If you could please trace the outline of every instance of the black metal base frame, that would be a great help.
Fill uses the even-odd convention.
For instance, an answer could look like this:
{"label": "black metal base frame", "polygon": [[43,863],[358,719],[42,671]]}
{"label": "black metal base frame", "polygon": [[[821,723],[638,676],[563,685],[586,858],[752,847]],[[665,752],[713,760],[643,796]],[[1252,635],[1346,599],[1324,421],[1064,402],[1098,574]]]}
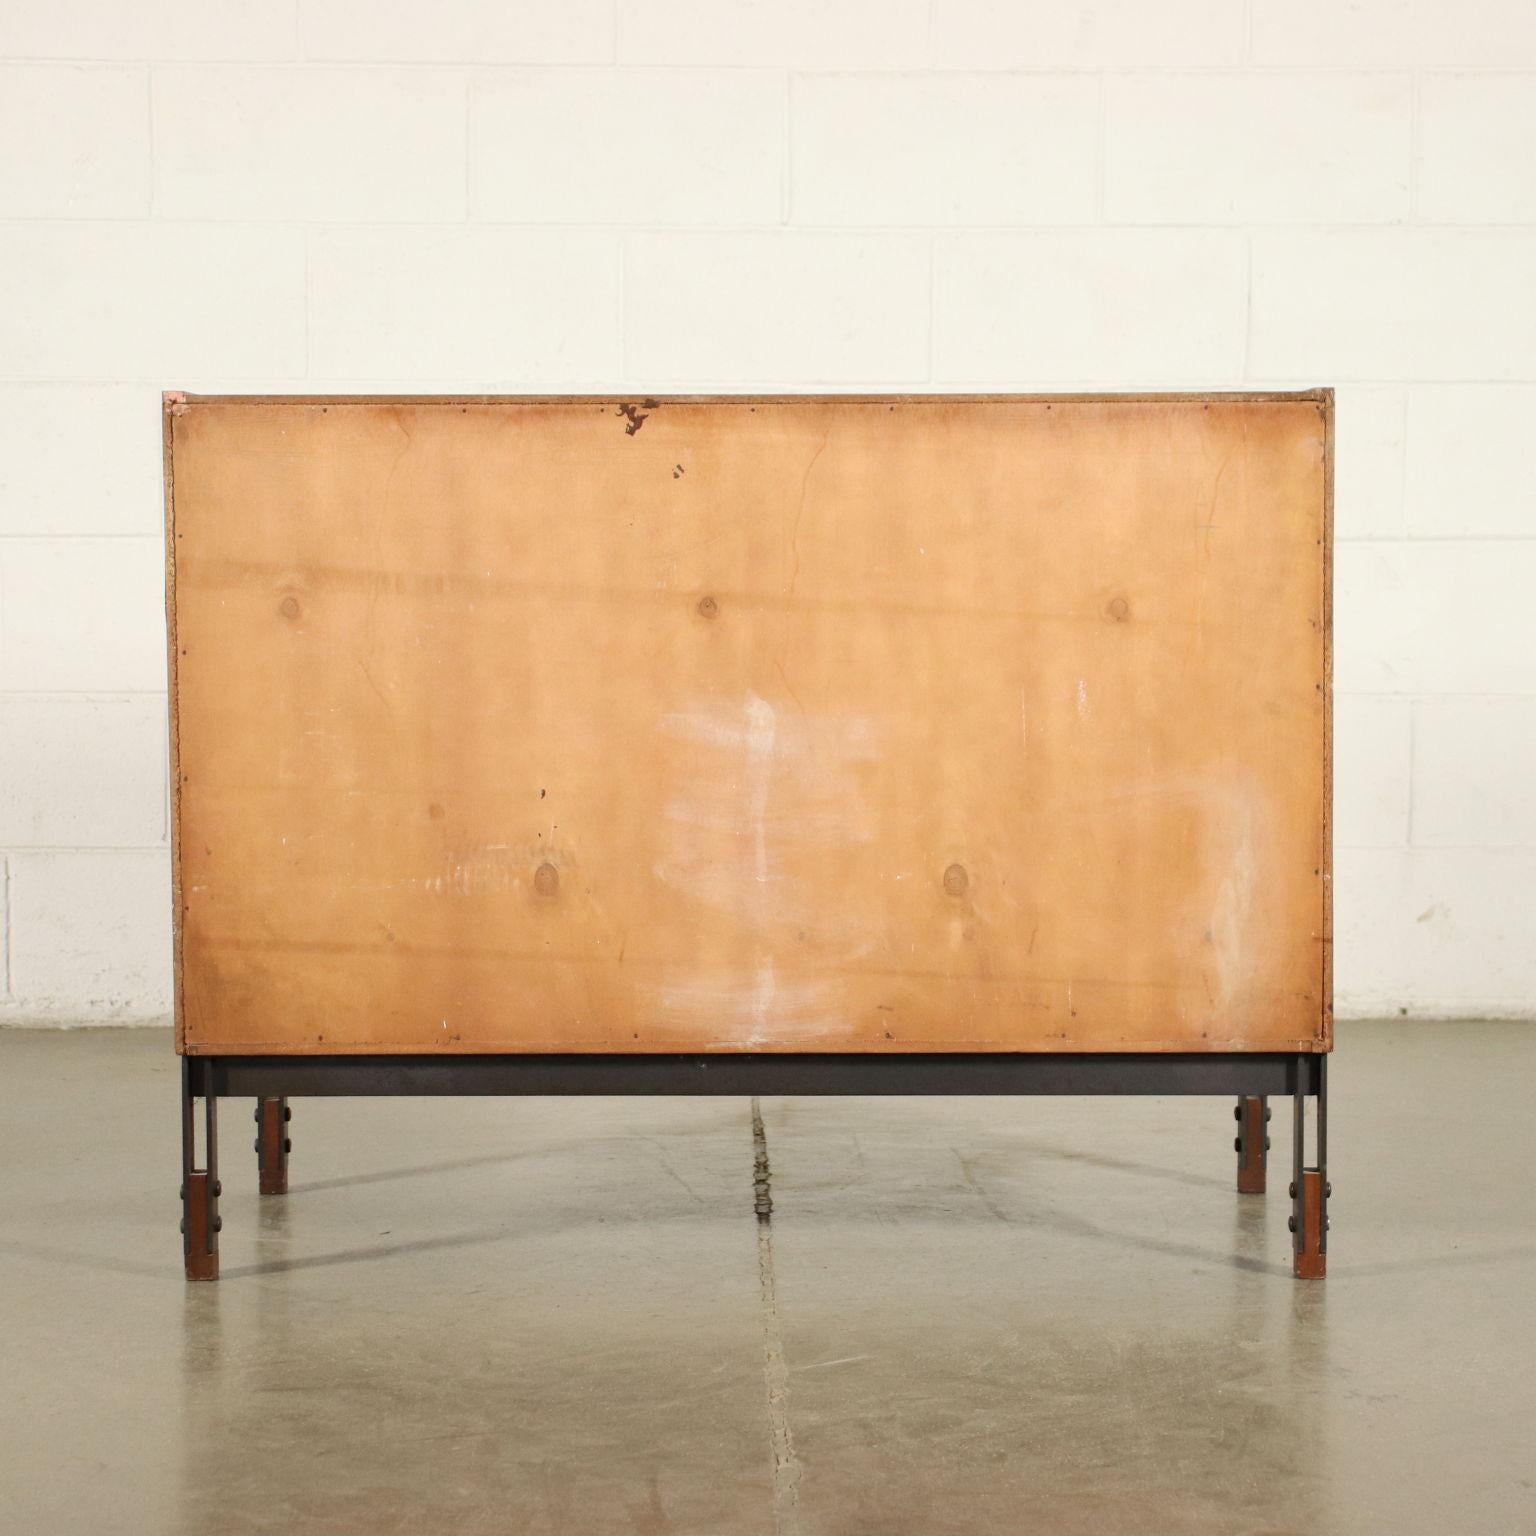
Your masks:
{"label": "black metal base frame", "polygon": [[[1293,1267],[1299,1278],[1324,1274],[1327,1239],[1326,1119],[1327,1055],[1313,1053],[1253,1052],[1185,1053],[586,1054],[187,1056],[182,1057],[183,1235],[188,1279],[218,1278],[217,1100],[243,1097],[256,1099],[257,1149],[264,1194],[286,1189],[289,1098],[388,1095],[768,1095],[1227,1096],[1237,1099],[1239,1190],[1262,1193],[1269,1097],[1291,1096],[1294,1108],[1292,1203]],[[1305,1162],[1305,1100],[1317,1100],[1316,1160]],[[195,1100],[204,1100],[204,1167],[196,1167]]]}

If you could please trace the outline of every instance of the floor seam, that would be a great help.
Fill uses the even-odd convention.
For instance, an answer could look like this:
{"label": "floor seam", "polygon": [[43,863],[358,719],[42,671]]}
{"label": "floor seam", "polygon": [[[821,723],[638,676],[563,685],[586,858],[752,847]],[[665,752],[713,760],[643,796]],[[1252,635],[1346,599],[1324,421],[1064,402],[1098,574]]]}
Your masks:
{"label": "floor seam", "polygon": [[764,1356],[764,1374],[771,1450],[774,1529],[777,1536],[799,1536],[801,1529],[799,1505],[800,1472],[789,1419],[788,1372],[777,1301],[772,1228],[771,1174],[759,1099],[751,1098],[751,1118],[754,1159],[753,1179]]}

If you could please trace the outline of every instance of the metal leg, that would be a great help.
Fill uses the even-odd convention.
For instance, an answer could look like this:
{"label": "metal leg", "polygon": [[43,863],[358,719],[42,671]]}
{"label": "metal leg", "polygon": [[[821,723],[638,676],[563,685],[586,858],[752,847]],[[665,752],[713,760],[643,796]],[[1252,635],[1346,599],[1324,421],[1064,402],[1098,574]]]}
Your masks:
{"label": "metal leg", "polygon": [[194,1097],[190,1061],[182,1057],[182,1229],[186,1278],[190,1281],[216,1281],[219,1272],[218,1235],[221,1225],[217,1203],[222,1189],[217,1174],[217,1099],[204,1094],[205,1138],[205,1168],[195,1168],[195,1138]]}
{"label": "metal leg", "polygon": [[1267,1125],[1271,1113],[1265,1097],[1241,1097],[1233,1113],[1239,1128],[1234,1144],[1237,1155],[1237,1189],[1241,1194],[1264,1194],[1266,1189],[1267,1154],[1270,1144]]}
{"label": "metal leg", "polygon": [[1318,1062],[1318,1092],[1317,1161],[1314,1167],[1305,1164],[1305,1095],[1304,1080],[1305,1060],[1299,1061],[1294,1103],[1292,1210],[1289,1226],[1293,1236],[1293,1269],[1297,1278],[1321,1278],[1325,1277],[1328,1221],[1327,1204],[1331,1190],[1326,1171],[1327,1058],[1323,1055]]}
{"label": "metal leg", "polygon": [[254,1148],[258,1156],[260,1194],[264,1196],[287,1194],[287,1168],[291,1142],[286,1131],[291,1114],[286,1098],[259,1098],[255,1112],[257,1132]]}

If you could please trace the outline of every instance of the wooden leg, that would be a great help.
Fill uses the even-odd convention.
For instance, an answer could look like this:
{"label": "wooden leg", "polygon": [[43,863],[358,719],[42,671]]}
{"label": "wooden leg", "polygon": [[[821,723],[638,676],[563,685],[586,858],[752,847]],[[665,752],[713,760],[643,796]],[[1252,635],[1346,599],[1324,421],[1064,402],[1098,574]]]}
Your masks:
{"label": "wooden leg", "polygon": [[205,1168],[195,1167],[194,1102],[190,1065],[184,1056],[182,1063],[182,1229],[186,1280],[193,1281],[214,1281],[219,1275],[218,1234],[223,1224],[217,1210],[221,1187],[217,1174],[217,1100],[211,1096],[204,1096],[205,1136]]}
{"label": "wooden leg", "polygon": [[1270,1112],[1264,1097],[1244,1097],[1239,1099],[1234,1113],[1238,1124],[1238,1133],[1234,1143],[1237,1154],[1237,1190],[1245,1194],[1264,1194],[1266,1189],[1267,1153],[1269,1148],[1268,1123]]}
{"label": "wooden leg", "polygon": [[1301,1224],[1294,1250],[1294,1273],[1297,1278],[1323,1278],[1326,1274],[1326,1253],[1323,1246],[1324,1175],[1317,1169],[1308,1169],[1303,1172],[1300,1192]]}
{"label": "wooden leg", "polygon": [[291,1119],[291,1112],[284,1098],[263,1098],[258,1101],[255,1113],[257,1132],[255,1147],[258,1157],[260,1194],[264,1196],[287,1194],[287,1166],[291,1143],[287,1133],[288,1123]]}

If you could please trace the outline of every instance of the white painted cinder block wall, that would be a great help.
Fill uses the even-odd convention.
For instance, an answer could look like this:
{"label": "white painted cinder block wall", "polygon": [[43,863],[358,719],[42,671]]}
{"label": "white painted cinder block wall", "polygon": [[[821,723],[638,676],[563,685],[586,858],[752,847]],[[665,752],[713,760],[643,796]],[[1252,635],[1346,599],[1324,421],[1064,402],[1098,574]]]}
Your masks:
{"label": "white painted cinder block wall", "polygon": [[1337,984],[1340,1013],[1536,1013],[1536,7],[1523,0],[498,0],[0,0],[0,841],[5,933],[2,1017],[163,1016],[170,1000],[158,395],[163,387],[216,390],[1022,389],[1338,385]]}

